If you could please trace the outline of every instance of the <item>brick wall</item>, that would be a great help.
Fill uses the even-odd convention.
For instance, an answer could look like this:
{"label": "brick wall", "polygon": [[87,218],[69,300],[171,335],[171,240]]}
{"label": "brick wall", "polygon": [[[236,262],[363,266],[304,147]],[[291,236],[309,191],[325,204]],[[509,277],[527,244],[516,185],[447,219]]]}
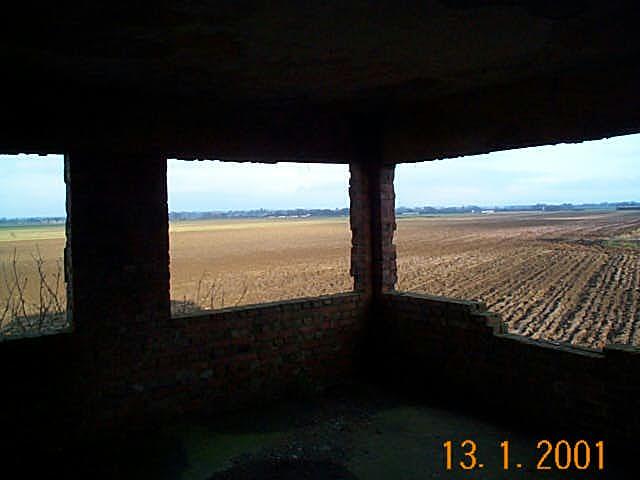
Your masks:
{"label": "brick wall", "polygon": [[80,396],[81,378],[77,373],[79,369],[78,357],[71,334],[60,334],[10,340],[0,342],[0,362],[2,373],[2,395],[0,395],[0,431],[2,432],[3,456],[4,461],[12,460],[12,453],[37,452],[64,444],[67,434],[73,430],[77,424],[75,413],[82,413],[84,408]]}
{"label": "brick wall", "polygon": [[139,371],[148,371],[153,364],[152,354],[153,340],[159,332],[158,325],[169,318],[169,251],[166,174],[166,161],[161,155],[152,153],[122,154],[102,150],[75,152],[65,156],[65,179],[67,186],[67,245],[65,251],[68,298],[73,328],[72,342],[80,362],[75,374],[82,387],[83,412],[77,423],[90,425],[103,414],[100,398],[103,394],[102,385],[109,379],[118,377],[123,380]]}
{"label": "brick wall", "polygon": [[65,256],[69,298],[72,315],[72,330],[69,334],[0,342],[0,360],[7,373],[9,394],[0,399],[0,424],[8,432],[48,432],[68,432],[143,420],[151,416],[199,410],[222,410],[290,393],[307,392],[349,380],[360,365],[366,301],[359,292],[214,311],[210,313],[170,318],[166,161],[158,154],[121,155],[102,152],[75,152],[66,157],[65,174],[68,191],[68,229]]}
{"label": "brick wall", "polygon": [[122,332],[117,344],[101,343],[94,346],[102,357],[98,365],[87,366],[86,339],[80,332],[0,342],[0,354],[6,391],[0,398],[0,426],[17,448],[61,445],[66,435],[78,430],[90,432],[95,429],[144,422],[161,415],[172,415],[197,411],[224,411],[287,395],[309,395],[329,386],[349,382],[360,368],[364,321],[363,296],[354,292],[335,295],[220,310],[193,316],[168,318],[148,329],[146,338],[140,338],[138,328]]}
{"label": "brick wall", "polygon": [[640,394],[640,357],[637,350],[613,347],[597,352],[533,341],[504,333],[499,319],[478,303],[392,292],[395,282],[393,166],[351,163],[352,270],[356,292],[352,293],[223,310],[186,317],[170,317],[166,163],[158,154],[111,155],[103,153],[75,153],[66,158],[69,228],[66,255],[73,332],[64,335],[0,343],[0,357],[11,392],[0,399],[0,424],[7,432],[21,432],[28,437],[49,422],[60,431],[114,424],[161,413],[173,414],[195,410],[221,410],[293,392],[310,391],[347,380],[357,372],[366,369],[374,379],[400,379],[450,403],[460,402],[466,410],[476,407],[521,421],[554,420],[554,424],[627,439],[640,431],[640,415],[634,401]]}
{"label": "brick wall", "polygon": [[640,432],[640,411],[637,407],[637,400],[640,396],[640,350],[619,346],[609,346],[603,351],[595,351],[533,340],[505,333],[499,317],[488,312],[481,303],[461,301],[408,293],[392,293],[384,296],[381,328],[386,332],[384,345],[378,345],[378,356],[383,348],[385,362],[390,361],[386,372],[413,389],[420,389],[430,398],[457,405],[467,411],[473,410],[507,418],[510,423],[523,423],[553,430],[546,433],[555,437],[565,432],[583,433],[592,437],[630,440]]}
{"label": "brick wall", "polygon": [[354,292],[328,296],[219,310],[192,316],[178,316],[159,323],[155,334],[149,340],[149,362],[142,368],[129,371],[115,371],[101,383],[100,404],[103,418],[109,421],[111,416],[143,417],[148,414],[196,411],[220,411],[288,394],[311,393],[328,386],[346,382],[358,371],[364,321],[362,296]]}
{"label": "brick wall", "polygon": [[351,274],[354,278],[354,290],[371,294],[393,290],[397,281],[396,262],[396,251],[393,238],[396,227],[395,216],[394,165],[350,163],[350,219],[352,235]]}

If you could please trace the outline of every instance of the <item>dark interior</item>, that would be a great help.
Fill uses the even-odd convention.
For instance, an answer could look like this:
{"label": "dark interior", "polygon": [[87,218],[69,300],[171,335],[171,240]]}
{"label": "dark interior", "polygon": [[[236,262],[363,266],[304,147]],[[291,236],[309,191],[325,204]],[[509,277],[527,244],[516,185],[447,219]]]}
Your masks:
{"label": "dark interior", "polygon": [[[115,2],[15,3],[4,12],[0,86],[0,153],[64,153],[67,190],[67,243],[65,258],[72,331],[58,335],[1,342],[0,353],[5,388],[0,400],[0,424],[24,467],[35,452],[48,460],[89,440],[166,419],[195,414],[217,414],[286,399],[310,386],[316,392],[356,380],[414,393],[421,402],[443,402],[467,413],[490,413],[511,425],[554,425],[550,432],[560,436],[568,432],[606,439],[620,451],[634,450],[640,427],[640,357],[637,349],[614,346],[593,353],[506,335],[499,320],[480,304],[396,292],[394,188],[394,164],[544,144],[574,142],[640,132],[640,42],[637,34],[640,12],[635,1],[499,1],[314,2],[245,0],[236,2]],[[170,317],[166,158],[346,163],[350,165],[353,293],[229,309],[176,319]],[[316,467],[302,463],[275,465],[291,474]],[[345,474],[339,466],[321,464],[324,472]]]}

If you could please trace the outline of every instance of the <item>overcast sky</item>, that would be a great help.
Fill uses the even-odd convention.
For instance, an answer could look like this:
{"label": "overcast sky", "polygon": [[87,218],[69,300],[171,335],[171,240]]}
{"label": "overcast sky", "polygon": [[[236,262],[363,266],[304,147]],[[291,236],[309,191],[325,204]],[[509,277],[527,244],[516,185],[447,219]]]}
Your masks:
{"label": "overcast sky", "polygon": [[[474,204],[484,206],[543,203],[579,203],[613,201],[640,201],[640,134],[598,141],[512,150],[471,157],[398,165],[396,172],[396,206],[449,206]],[[198,211],[267,208],[340,208],[348,206],[348,166],[342,165],[301,164],[282,163],[273,165],[211,161],[195,162],[168,160],[169,207],[171,211]],[[0,157],[0,217],[61,216],[65,214],[65,192],[62,156],[46,156],[18,155]]]}
{"label": "overcast sky", "polygon": [[640,201],[640,134],[575,144],[563,144],[498,152],[482,155],[414,164],[400,164],[396,170],[396,206],[449,206],[468,205],[495,206],[542,203],[582,203],[614,201]]}
{"label": "overcast sky", "polygon": [[272,209],[303,208],[342,208],[349,206],[348,191],[349,174],[347,165],[278,163],[279,164],[261,164],[209,161],[194,162],[192,161],[168,160],[168,177],[169,207],[171,211],[208,210],[243,210],[263,208]]}

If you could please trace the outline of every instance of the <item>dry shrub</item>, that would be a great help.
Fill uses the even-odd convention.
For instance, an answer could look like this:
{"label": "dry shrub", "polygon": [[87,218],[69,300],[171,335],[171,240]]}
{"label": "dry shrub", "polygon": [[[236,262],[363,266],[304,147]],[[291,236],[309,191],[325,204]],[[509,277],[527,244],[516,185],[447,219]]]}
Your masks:
{"label": "dry shrub", "polygon": [[228,298],[231,296],[225,289],[225,282],[223,282],[221,274],[214,276],[205,270],[201,275],[196,284],[195,292],[190,299],[185,296],[179,301],[172,301],[172,315],[183,315],[193,313],[204,310],[211,310],[239,306],[243,301],[249,290],[248,282],[246,275],[242,278],[240,290],[232,299]]}
{"label": "dry shrub", "polygon": [[[36,245],[36,253],[31,255],[35,266],[35,278],[19,270],[19,263],[17,253],[15,248],[11,260],[0,263],[1,274],[6,297],[0,300],[0,336],[7,335],[19,335],[44,333],[65,322],[66,303],[63,285],[64,279],[62,261],[56,260],[53,273],[47,273],[47,263]],[[27,286],[36,281],[37,298],[30,298],[27,294]]]}

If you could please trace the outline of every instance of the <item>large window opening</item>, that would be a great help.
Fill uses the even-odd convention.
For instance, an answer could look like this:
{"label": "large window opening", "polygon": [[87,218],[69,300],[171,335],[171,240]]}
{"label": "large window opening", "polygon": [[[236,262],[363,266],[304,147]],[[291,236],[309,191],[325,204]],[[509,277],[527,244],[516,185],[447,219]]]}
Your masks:
{"label": "large window opening", "polygon": [[172,315],[181,315],[222,308],[337,293],[352,290],[352,281],[349,275],[350,233],[348,211],[348,165],[278,163],[274,164],[168,160],[168,190],[169,196],[171,297]]}
{"label": "large window opening", "polygon": [[69,326],[66,313],[66,290],[63,261],[65,242],[66,192],[64,180],[64,160],[62,155],[0,155],[0,341],[12,338],[49,334],[66,330]]}
{"label": "large window opening", "polygon": [[398,277],[398,290],[482,301],[493,311],[501,314],[511,333],[556,342],[564,342],[598,349],[609,343],[640,345],[640,169],[636,166],[640,153],[640,134],[599,141],[513,150],[469,157],[399,165],[396,169]]}

